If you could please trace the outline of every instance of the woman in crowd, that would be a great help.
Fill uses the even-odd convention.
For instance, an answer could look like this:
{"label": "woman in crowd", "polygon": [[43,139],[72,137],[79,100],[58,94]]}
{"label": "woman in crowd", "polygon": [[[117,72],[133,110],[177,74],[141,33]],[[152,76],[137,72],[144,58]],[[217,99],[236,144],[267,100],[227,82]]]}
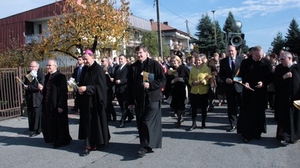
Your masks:
{"label": "woman in crowd", "polygon": [[182,115],[185,110],[185,103],[187,98],[186,95],[186,88],[188,84],[189,72],[188,68],[184,65],[182,63],[181,59],[177,56],[172,56],[171,59],[171,64],[174,68],[173,74],[173,78],[171,81],[172,98],[171,105],[170,105],[177,115],[178,119],[176,123],[176,124],[179,128],[180,126],[183,121]]}
{"label": "woman in crowd", "polygon": [[209,67],[205,64],[206,56],[205,54],[199,54],[201,55],[195,57],[195,66],[192,67],[189,77],[189,83],[191,86],[190,96],[192,112],[192,125],[190,129],[190,130],[194,130],[197,126],[196,124],[197,110],[199,108],[201,108],[202,120],[202,128],[205,128],[206,126],[205,122],[207,114],[208,98],[209,80],[211,77],[211,71]]}
{"label": "woman in crowd", "polygon": [[217,85],[216,81],[216,77],[218,73],[218,71],[216,67],[216,61],[213,59],[209,59],[206,64],[210,68],[212,76],[209,81],[210,85],[209,83],[209,88],[208,92],[209,96],[209,106],[208,111],[213,111],[214,107],[214,101],[216,97],[215,94],[216,96],[216,89]]}
{"label": "woman in crowd", "polygon": [[216,89],[216,93],[218,100],[218,105],[221,106],[222,106],[222,105],[225,101],[226,97],[224,85],[225,85],[223,81],[222,80],[219,75],[220,67],[220,60],[224,58],[220,58],[220,55],[218,53],[214,53],[213,58],[214,56],[213,60],[214,59],[216,64],[215,64],[217,71],[216,81],[217,85]]}

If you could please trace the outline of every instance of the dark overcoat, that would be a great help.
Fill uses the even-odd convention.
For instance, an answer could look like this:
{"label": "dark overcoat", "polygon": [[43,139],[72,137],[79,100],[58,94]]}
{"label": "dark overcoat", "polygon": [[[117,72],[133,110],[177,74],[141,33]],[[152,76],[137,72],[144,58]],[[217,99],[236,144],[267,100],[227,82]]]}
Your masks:
{"label": "dark overcoat", "polygon": [[[43,88],[43,92],[44,98],[43,96],[42,119],[42,128],[45,142],[49,143],[53,142],[59,145],[63,145],[67,144],[71,141],[71,137],[69,133],[68,116],[67,93],[68,92],[67,87],[67,81],[65,76],[58,71],[50,75],[49,72],[45,77],[45,83]],[[58,108],[63,109],[63,112],[59,113]]]}
{"label": "dark overcoat", "polygon": [[[162,66],[156,61],[152,59],[148,58],[142,63],[137,61],[131,65],[128,71],[128,105],[135,105],[135,110],[140,140],[141,146],[147,146],[153,148],[161,148],[162,144],[162,137],[161,114],[161,100],[163,99],[162,88],[165,84],[166,80],[163,70]],[[154,78],[149,81],[150,85],[149,89],[144,89],[143,84],[144,80],[142,76],[148,73],[154,75]]]}
{"label": "dark overcoat", "polygon": [[80,114],[79,135],[79,139],[85,140],[85,147],[95,147],[99,145],[107,145],[110,139],[110,135],[108,126],[106,113],[105,109],[107,100],[107,89],[106,82],[105,73],[100,65],[95,61],[90,67],[86,66],[83,68],[81,76],[79,83],[79,86],[86,86],[86,92],[82,95],[80,95]]}
{"label": "dark overcoat", "polygon": [[[254,91],[249,90],[244,87],[243,90],[241,110],[238,121],[238,125],[237,129],[238,133],[240,133],[244,136],[251,137],[256,136],[260,136],[261,133],[266,133],[266,120],[265,111],[267,107],[267,86],[271,83],[273,79],[273,75],[272,66],[269,60],[263,57],[260,61],[256,61],[251,58],[243,60],[241,64],[240,72],[239,76],[242,77],[242,83],[249,83],[250,87],[254,89]],[[264,87],[260,88],[255,88],[259,81],[262,81]]]}
{"label": "dark overcoat", "polygon": [[[171,83],[171,87],[172,99],[170,106],[172,106],[170,107],[176,110],[184,110],[185,108],[185,100],[187,99],[186,88],[188,85],[189,76],[189,72],[188,68],[184,65],[180,65],[176,70],[178,77],[183,78],[183,81],[179,81],[174,83]],[[173,78],[174,80],[174,77]]]}
{"label": "dark overcoat", "polygon": [[[300,100],[300,91],[299,89],[300,85],[300,81],[299,64],[294,64],[289,68],[285,67],[280,64],[276,67],[275,72],[274,82],[275,90],[275,109],[277,113],[277,121],[278,121],[276,138],[279,140],[284,140],[288,142],[293,142],[297,141],[300,137],[300,116],[299,109],[295,108],[293,104],[293,100]],[[292,78],[283,79],[283,76],[288,72],[292,72]]]}

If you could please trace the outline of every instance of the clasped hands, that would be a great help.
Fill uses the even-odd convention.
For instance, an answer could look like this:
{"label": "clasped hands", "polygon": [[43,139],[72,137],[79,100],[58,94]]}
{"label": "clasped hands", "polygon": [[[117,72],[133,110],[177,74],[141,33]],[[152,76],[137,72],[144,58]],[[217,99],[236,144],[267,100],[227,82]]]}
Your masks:
{"label": "clasped hands", "polygon": [[199,81],[197,80],[192,82],[192,85],[196,86],[197,85],[206,83],[205,82],[205,80],[204,79],[200,80]]}
{"label": "clasped hands", "polygon": [[81,87],[77,87],[79,88],[77,89],[79,94],[82,95],[83,95],[86,90],[86,86],[79,86]]}
{"label": "clasped hands", "polygon": [[144,88],[145,89],[149,89],[150,85],[149,82],[143,82],[142,84]]}
{"label": "clasped hands", "polygon": [[283,75],[283,79],[291,78],[292,77],[292,73],[291,72],[287,72],[287,73]]}
{"label": "clasped hands", "polygon": [[[257,88],[258,88],[258,89],[263,87],[263,83],[264,82],[260,81],[257,83],[258,84],[253,87]],[[252,90],[252,88],[251,88],[249,83],[247,81],[244,86],[248,89]]]}

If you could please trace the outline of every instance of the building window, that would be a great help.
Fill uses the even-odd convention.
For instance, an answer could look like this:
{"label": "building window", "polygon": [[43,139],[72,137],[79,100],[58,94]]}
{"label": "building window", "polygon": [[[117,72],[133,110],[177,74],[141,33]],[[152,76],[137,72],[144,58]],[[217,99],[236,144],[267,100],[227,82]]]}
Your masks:
{"label": "building window", "polygon": [[38,28],[39,32],[37,33],[42,34],[42,25],[40,24],[39,23]]}

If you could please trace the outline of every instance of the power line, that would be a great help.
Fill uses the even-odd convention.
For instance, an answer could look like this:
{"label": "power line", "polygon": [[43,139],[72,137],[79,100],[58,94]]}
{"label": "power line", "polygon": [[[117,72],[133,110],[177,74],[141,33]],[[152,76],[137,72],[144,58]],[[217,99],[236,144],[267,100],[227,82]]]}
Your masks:
{"label": "power line", "polygon": [[150,4],[148,5],[139,11],[136,11],[136,13],[139,13],[143,11],[150,6],[154,5],[152,3],[148,3]]}
{"label": "power line", "polygon": [[[179,17],[184,20],[189,20],[179,15],[175,12],[165,6],[164,5],[160,3],[160,5],[175,15]],[[189,21],[189,23],[191,23],[195,26],[197,26],[197,24],[195,24]]]}

